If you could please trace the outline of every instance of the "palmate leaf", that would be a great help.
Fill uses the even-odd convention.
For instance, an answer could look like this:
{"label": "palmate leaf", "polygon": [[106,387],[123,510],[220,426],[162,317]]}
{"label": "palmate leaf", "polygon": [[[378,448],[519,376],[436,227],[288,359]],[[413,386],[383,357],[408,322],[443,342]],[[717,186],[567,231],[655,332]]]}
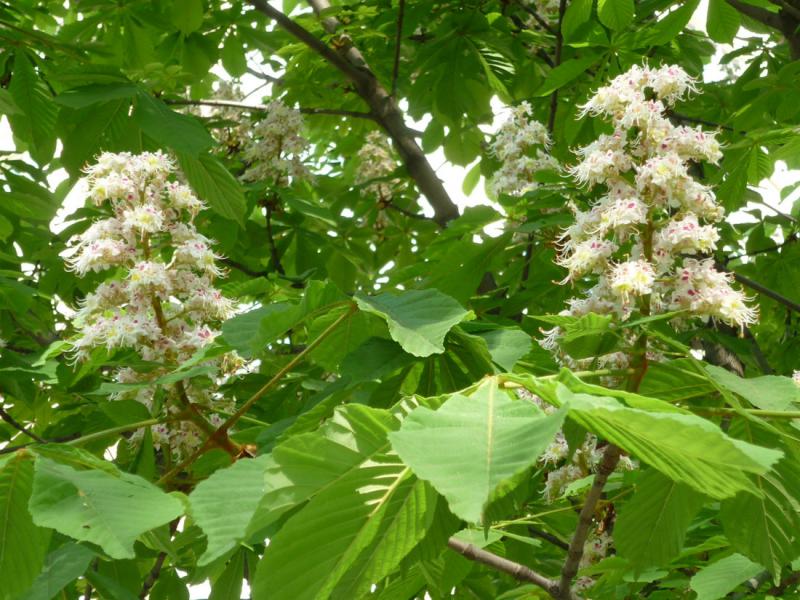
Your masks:
{"label": "palmate leaf", "polygon": [[95,543],[114,559],[134,558],[133,544],[137,537],[147,531],[171,521],[182,514],[183,506],[179,499],[165,493],[142,478],[113,470],[112,466],[106,470],[78,470],[38,455],[36,462],[32,493],[29,504],[34,523],[44,527],[49,527],[75,539]]}
{"label": "palmate leaf", "polygon": [[611,442],[655,468],[672,480],[682,482],[713,498],[722,499],[730,497],[741,491],[758,492],[747,474],[764,474],[782,456],[782,452],[746,443],[728,436],[714,424],[694,415],[665,412],[654,412],[626,407],[613,398],[575,394],[560,384],[556,394],[561,403],[569,403],[569,416],[586,429]]}
{"label": "palmate leaf", "polygon": [[35,526],[28,511],[28,502],[31,492],[33,476],[33,456],[20,453],[7,461],[0,470],[0,600],[11,600],[27,589],[38,575],[44,560],[51,531]]}
{"label": "palmate leaf", "polygon": [[435,289],[405,291],[399,294],[386,293],[371,297],[357,296],[355,299],[360,309],[378,315],[388,323],[390,336],[401,345],[405,351],[415,356],[424,357],[444,352],[444,338],[450,329],[470,315],[457,301]]}
{"label": "palmate leaf", "polygon": [[[310,447],[311,453],[289,456],[291,464],[279,473],[289,484],[275,489],[276,494],[294,496],[295,500],[312,495],[307,504],[290,518],[272,538],[258,567],[253,589],[253,599],[358,598],[369,590],[370,585],[388,575],[422,538],[430,525],[435,509],[436,495],[426,483],[418,480],[390,449],[386,436],[390,427],[383,428],[383,442],[376,447],[374,426],[379,423],[390,425],[392,420],[368,418],[383,411],[351,406],[338,413],[340,420],[355,415],[351,422],[353,437],[343,436]],[[366,423],[371,430],[364,431],[363,446],[359,423]],[[344,444],[337,450],[333,446],[338,440]],[[325,450],[334,450],[330,456]],[[332,468],[326,464],[331,459]]]}
{"label": "palmate leaf", "polygon": [[57,107],[47,86],[38,76],[30,59],[24,51],[19,51],[14,56],[14,68],[8,88],[17,106],[22,112],[8,115],[14,134],[30,144],[30,155],[40,164],[46,164],[53,156],[56,146],[55,126],[58,112]]}
{"label": "palmate leaf", "polygon": [[644,473],[637,482],[635,495],[620,509],[614,529],[614,540],[619,553],[622,557],[627,558],[634,567],[639,568],[664,565],[680,553],[686,534],[686,530],[704,502],[704,496],[687,485],[670,480],[652,468]]}
{"label": "palmate leaf", "polygon": [[714,381],[744,398],[754,406],[766,410],[786,410],[791,408],[795,402],[800,401],[800,389],[790,378],[772,375],[750,378],[742,378],[729,371],[713,365],[706,365],[705,369]]}
{"label": "palmate leaf", "polygon": [[394,449],[419,477],[431,482],[436,489],[446,497],[453,512],[468,521],[475,522],[480,520],[485,503],[499,484],[534,464],[538,457],[552,440],[563,422],[565,410],[546,416],[532,404],[520,400],[514,401],[498,385],[496,379],[489,379],[469,397],[455,393],[437,412],[420,406],[407,417],[399,431],[388,434]]}
{"label": "palmate leaf", "polygon": [[[741,493],[721,503],[720,517],[725,533],[737,551],[762,565],[776,576],[784,566],[800,556],[800,457],[795,451],[787,450],[785,457],[768,473],[754,477],[754,483],[760,495]],[[752,424],[743,422],[737,425],[733,432],[742,431],[742,437],[750,441],[765,443],[774,442],[761,430],[755,429]]]}

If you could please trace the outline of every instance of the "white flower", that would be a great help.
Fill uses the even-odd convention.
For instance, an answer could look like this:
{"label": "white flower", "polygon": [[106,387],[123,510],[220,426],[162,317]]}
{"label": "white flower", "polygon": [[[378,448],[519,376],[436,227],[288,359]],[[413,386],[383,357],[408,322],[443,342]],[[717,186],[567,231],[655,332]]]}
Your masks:
{"label": "white flower", "polygon": [[173,207],[179,210],[187,210],[193,216],[205,208],[204,203],[197,198],[191,189],[187,186],[175,183],[170,183],[167,187],[167,191],[169,200]]}
{"label": "white flower", "polygon": [[612,242],[596,237],[592,237],[576,245],[573,251],[569,254],[559,258],[558,263],[569,270],[569,274],[564,281],[573,281],[577,278],[587,273],[601,269],[605,266],[608,259],[617,248],[617,245]]}
{"label": "white flower", "polygon": [[653,267],[648,261],[639,259],[616,264],[612,268],[609,277],[609,287],[616,294],[621,297],[623,301],[627,301],[632,294],[641,296],[651,294],[655,277],[655,272]]}
{"label": "white flower", "polygon": [[213,252],[210,247],[206,238],[199,237],[188,239],[176,247],[173,259],[176,263],[190,266],[211,276],[218,277],[222,276],[224,272],[216,263],[221,257]]}
{"label": "white flower", "polygon": [[128,276],[128,287],[131,293],[135,293],[144,290],[148,292],[154,292],[164,297],[169,295],[171,291],[171,281],[165,264],[161,262],[147,261],[137,262],[130,270]]}
{"label": "white flower", "polygon": [[155,233],[162,230],[164,223],[164,217],[161,211],[155,206],[144,204],[128,209],[123,212],[123,221],[124,227],[142,235]]}
{"label": "white flower", "polygon": [[688,93],[692,93],[697,91],[695,79],[690,76],[680,67],[676,65],[666,65],[656,69],[648,69],[646,86],[653,90],[656,96],[670,105],[684,97]]}
{"label": "white flower", "polygon": [[670,220],[667,225],[657,233],[654,245],[657,250],[672,254],[681,253],[694,254],[698,252],[707,253],[716,249],[716,243],[719,239],[719,234],[713,225],[700,225],[697,216],[693,213],[688,213],[683,218]]}
{"label": "white flower", "polygon": [[267,105],[265,118],[258,122],[253,129],[253,137],[246,146],[244,153],[245,159],[250,165],[242,178],[248,181],[263,181],[274,180],[277,184],[285,183],[287,178],[303,179],[309,176],[301,159],[306,150],[309,142],[302,136],[303,120],[299,112],[286,106],[279,100],[274,100]]}
{"label": "white flower", "polygon": [[68,269],[82,276],[91,271],[98,272],[112,267],[124,264],[132,259],[135,255],[135,249],[130,246],[123,241],[105,238],[96,240],[81,247],[76,254],[67,259]]}

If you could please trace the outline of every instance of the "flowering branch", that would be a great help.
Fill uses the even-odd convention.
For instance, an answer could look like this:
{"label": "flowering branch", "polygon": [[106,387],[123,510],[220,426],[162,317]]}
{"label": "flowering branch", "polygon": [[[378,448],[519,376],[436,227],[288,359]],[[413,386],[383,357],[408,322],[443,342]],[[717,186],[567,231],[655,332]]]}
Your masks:
{"label": "flowering branch", "polygon": [[244,414],[273,387],[311,352],[317,347],[343,322],[353,314],[357,307],[354,303],[350,303],[349,308],[329,326],[311,343],[307,346],[282,368],[263,386],[258,390],[216,430],[212,436],[193,453],[159,479],[157,483],[162,484],[170,480],[186,468],[213,445],[213,438],[219,436],[226,436],[228,431],[241,419],[246,415]]}
{"label": "flowering branch", "polygon": [[602,495],[604,487],[610,475],[615,469],[620,459],[621,453],[619,448],[611,444],[605,450],[600,464],[597,469],[592,486],[586,497],[579,515],[579,521],[569,546],[567,558],[563,566],[557,593],[554,597],[566,600],[572,597],[571,587],[572,581],[577,572],[584,553],[584,548],[595,514],[595,509]]}
{"label": "flowering branch", "polygon": [[[340,41],[338,52],[329,47],[305,29],[290,19],[265,0],[248,0],[256,10],[275,20],[277,24],[325,59],[353,82],[358,93],[370,108],[370,112],[391,137],[410,175],[415,181],[420,191],[427,198],[434,210],[437,222],[445,224],[459,216],[458,208],[450,197],[416,141],[414,133],[406,126],[403,113],[395,101],[377,79],[363,55],[344,36]],[[311,6],[318,15],[331,7],[327,0],[310,0]],[[333,34],[338,27],[338,20],[329,16],[322,21],[327,32]]]}

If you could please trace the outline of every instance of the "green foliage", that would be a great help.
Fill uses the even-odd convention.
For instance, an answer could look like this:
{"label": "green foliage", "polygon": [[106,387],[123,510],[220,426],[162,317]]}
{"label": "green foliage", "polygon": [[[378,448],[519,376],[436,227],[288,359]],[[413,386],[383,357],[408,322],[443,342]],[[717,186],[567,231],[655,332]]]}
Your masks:
{"label": "green foliage", "polygon": [[681,552],[686,535],[686,530],[704,503],[704,496],[685,484],[670,480],[653,469],[642,474],[637,481],[635,495],[626,503],[617,520],[615,528],[615,539],[620,555],[628,559],[633,566],[640,568],[666,565]]}
{"label": "green foliage", "polygon": [[134,558],[133,544],[138,536],[181,515],[183,511],[182,503],[141,478],[113,470],[78,470],[39,455],[36,460],[32,491],[29,504],[34,523],[41,527],[49,527],[78,540],[91,542],[98,545],[113,559]]}
{"label": "green foliage", "polygon": [[480,522],[486,504],[501,483],[512,478],[533,465],[561,427],[565,414],[564,409],[547,417],[533,406],[520,400],[512,401],[506,392],[498,387],[496,380],[489,379],[468,396],[458,394],[448,399],[444,405],[435,412],[421,405],[407,417],[399,431],[389,435],[393,448],[418,476],[430,482],[447,500],[453,513],[470,522]]}
{"label": "green foliage", "polygon": [[[0,4],[0,113],[11,127],[0,158],[0,469],[0,600],[70,598],[188,599],[190,587],[209,582],[212,600],[239,599],[247,579],[255,598],[448,598],[546,597],[547,591],[447,549],[450,536],[557,580],[602,453],[615,443],[635,468],[611,472],[589,524],[587,548],[609,545],[578,572],[594,582],[581,596],[593,598],[764,597],[774,585],[791,595],[800,557],[800,398],[791,374],[800,368],[798,181],[782,176],[780,191],[759,184],[781,160],[800,168],[799,35],[789,6],[769,1],[568,0],[562,19],[533,2],[335,2],[320,15],[340,22],[332,35],[305,3],[285,0],[281,9],[309,33],[303,41],[250,3],[191,0],[65,2],[22,0]],[[712,75],[671,113],[674,123],[717,130],[725,158],[694,173],[737,218],[723,223],[712,259],[753,282],[760,323],[740,332],[711,321],[672,327],[675,313],[625,321],[605,315],[560,316],[567,299],[585,292],[589,280],[556,285],[565,275],[553,262],[563,228],[599,199],[557,171],[538,172],[538,187],[518,196],[487,192],[501,161],[489,148],[508,107],[526,102],[552,135],[551,154],[566,168],[577,162],[572,150],[607,132],[596,119],[578,118],[579,108],[607,80],[642,62],[680,65],[693,76]],[[130,351],[99,351],[76,365],[69,350],[75,328],[69,316],[103,280],[103,272],[80,279],[63,267],[69,239],[109,212],[83,199],[82,171],[99,153],[156,151],[168,152],[207,207],[193,221],[222,257],[227,276],[214,282],[238,308],[211,346],[180,364],[158,365]],[[212,443],[184,467],[150,428],[176,382],[204,390],[214,380],[227,407],[214,424],[256,398],[229,431],[239,455],[231,457]],[[278,99],[302,111],[308,148],[300,158],[311,176],[255,180],[243,176],[262,159],[245,150],[269,102]],[[390,135],[393,168],[378,180],[389,192],[375,195],[360,174],[367,134]],[[132,399],[144,386],[114,382],[122,366],[154,375],[154,406]],[[562,329],[559,349],[580,362],[564,368],[537,342],[556,325]],[[206,362],[233,348],[248,363],[229,378]],[[619,357],[647,337],[649,363],[638,373],[640,355]],[[242,85],[246,98],[220,95],[220,83]],[[223,99],[243,106],[193,106],[193,102]],[[469,199],[486,205],[462,207],[451,180]],[[555,474],[570,471],[569,484],[558,488]],[[172,406],[171,417],[184,418],[186,406]],[[688,352],[704,349],[704,363]]]}

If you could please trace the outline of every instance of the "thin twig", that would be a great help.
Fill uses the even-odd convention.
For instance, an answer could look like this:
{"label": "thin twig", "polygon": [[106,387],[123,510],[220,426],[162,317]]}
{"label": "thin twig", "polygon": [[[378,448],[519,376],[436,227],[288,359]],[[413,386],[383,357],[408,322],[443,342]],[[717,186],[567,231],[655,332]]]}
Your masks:
{"label": "thin twig", "polygon": [[277,202],[277,197],[274,197],[273,202],[267,201],[264,203],[265,211],[266,227],[268,243],[269,244],[272,268],[281,275],[285,275],[286,273],[280,261],[280,257],[274,237],[272,226],[272,214],[274,202]]}
{"label": "thin twig", "polygon": [[[556,38],[554,59],[555,67],[560,66],[562,57],[563,41],[562,27],[564,15],[566,10],[567,0],[560,0],[559,7],[558,27],[555,33]],[[552,136],[554,130],[558,101],[558,88],[551,93],[550,105],[550,109],[547,127],[549,133]]]}
{"label": "thin twig", "polygon": [[535,9],[531,6],[523,2],[518,0],[517,5],[525,11],[529,13],[540,26],[546,31],[551,34],[557,34],[547,21],[541,17]]}
{"label": "thin twig", "polygon": [[793,233],[788,237],[786,238],[784,242],[760,249],[741,253],[739,254],[728,256],[724,258],[724,264],[727,264],[732,261],[745,257],[752,257],[761,254],[777,251],[784,247],[800,240],[800,235],[797,233]]}
{"label": "thin twig", "polygon": [[396,205],[392,202],[386,202],[385,206],[409,217],[416,219],[433,221],[433,219],[423,214],[419,214],[408,210]]}
{"label": "thin twig", "polygon": [[[210,99],[165,99],[164,103],[172,105],[207,106],[213,107],[232,108],[256,112],[269,112],[269,106],[261,104],[251,104],[232,100]],[[375,116],[368,112],[337,109],[302,107],[297,109],[300,113],[308,115],[326,115],[352,117],[366,119],[375,121]]]}
{"label": "thin twig", "polygon": [[399,73],[399,69],[401,49],[405,6],[405,0],[399,0],[394,55],[394,59],[392,73],[391,96],[396,99],[397,89],[397,84]]}
{"label": "thin twig", "polygon": [[[508,574],[521,581],[529,582],[543,589],[555,597],[558,592],[558,582],[546,577],[521,564],[509,560],[452,537],[448,541],[448,546],[468,559],[488,566]],[[577,600],[577,597],[570,593],[568,598]]]}
{"label": "thin twig", "polygon": [[230,428],[244,416],[247,411],[290,371],[329,336],[342,322],[351,316],[356,309],[356,304],[351,304],[349,310],[344,313],[322,332],[318,337],[281,369],[263,386],[258,390],[216,430],[217,431],[189,456],[159,479],[156,484],[165,483],[192,464],[195,460],[211,447],[213,438],[220,435],[226,435]]}
{"label": "thin twig", "polygon": [[528,532],[533,536],[542,539],[559,548],[565,551],[569,551],[569,544],[568,544],[556,536],[532,526],[528,526]]}
{"label": "thin twig", "polygon": [[0,418],[23,434],[39,443],[47,443],[44,439],[26,428],[12,417],[4,408],[0,408]]}

